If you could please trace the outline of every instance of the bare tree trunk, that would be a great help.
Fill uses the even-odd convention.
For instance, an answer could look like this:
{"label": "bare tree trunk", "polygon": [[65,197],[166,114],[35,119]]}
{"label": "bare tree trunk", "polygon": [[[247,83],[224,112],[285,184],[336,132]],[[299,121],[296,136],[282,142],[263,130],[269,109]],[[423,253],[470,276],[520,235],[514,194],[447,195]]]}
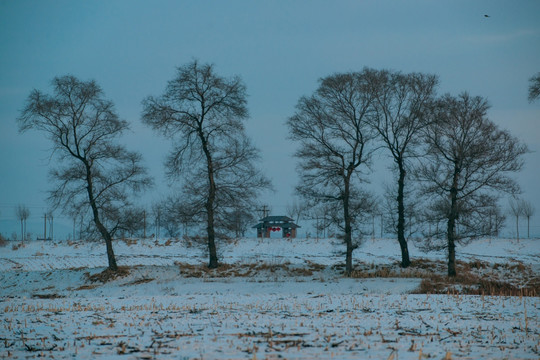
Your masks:
{"label": "bare tree trunk", "polygon": [[214,178],[214,174],[212,157],[210,153],[206,139],[201,129],[199,129],[199,136],[202,142],[202,146],[207,160],[207,164],[209,188],[208,196],[206,204],[207,216],[207,231],[208,239],[209,261],[208,268],[216,268],[219,266],[215,241],[214,216],[214,205],[216,193],[216,186]]}
{"label": "bare tree trunk", "polygon": [[448,242],[448,277],[455,277],[457,274],[456,270],[455,257],[455,244],[454,229],[455,223],[453,218],[448,220],[448,236],[447,234]]}
{"label": "bare tree trunk", "polygon": [[397,198],[398,206],[398,220],[397,229],[398,241],[400,245],[401,250],[402,260],[401,264],[402,268],[406,268],[410,265],[410,261],[407,242],[405,238],[405,219],[404,198],[404,194],[405,178],[406,172],[403,166],[403,162],[400,160],[398,163],[399,170],[398,189],[398,194]]}
{"label": "bare tree trunk", "polygon": [[87,162],[83,161],[86,167],[86,173],[87,189],[89,200],[92,210],[94,223],[95,223],[98,230],[104,239],[106,244],[106,248],[108,261],[108,268],[112,271],[117,271],[118,269],[112,245],[112,238],[110,234],[105,227],[101,222],[99,218],[99,214],[93,192],[93,187],[91,174],[91,170]]}
{"label": "bare tree trunk", "polygon": [[448,251],[448,277],[455,277],[457,274],[456,270],[455,255],[455,230],[457,215],[457,175],[458,173],[456,169],[454,176],[453,185],[450,191],[451,202],[450,207],[450,213],[448,217],[447,233]]}
{"label": "bare tree trunk", "polygon": [[349,181],[350,181],[349,177],[344,177],[344,185],[343,202],[344,218],[345,232],[346,254],[346,259],[345,276],[350,277],[352,273],[352,253],[354,249],[352,242],[352,232],[350,215],[349,211],[350,185]]}
{"label": "bare tree trunk", "polygon": [[214,211],[213,207],[215,196],[215,184],[210,186],[210,190],[208,200],[206,206],[208,218],[207,221],[208,247],[209,251],[209,268],[218,268],[218,263],[217,252],[215,242],[214,217]]}

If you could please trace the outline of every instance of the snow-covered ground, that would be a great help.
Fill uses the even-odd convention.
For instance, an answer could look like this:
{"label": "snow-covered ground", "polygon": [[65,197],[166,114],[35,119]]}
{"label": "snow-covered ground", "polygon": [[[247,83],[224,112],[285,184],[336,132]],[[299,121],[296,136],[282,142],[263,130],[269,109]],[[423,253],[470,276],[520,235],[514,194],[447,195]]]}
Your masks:
{"label": "snow-covered ground", "polygon": [[[101,272],[106,266],[105,246],[100,243],[61,243],[34,241],[18,248],[14,242],[0,249],[0,358],[29,358],[43,356],[47,358],[204,359],[325,358],[348,359],[444,359],[540,359],[539,297],[440,295],[415,294],[422,279],[401,273],[399,247],[395,241],[386,239],[367,240],[354,253],[354,261],[362,275],[355,278],[344,278],[340,273],[344,248],[334,239],[243,239],[217,244],[223,268],[211,271],[204,268],[207,259],[204,247],[193,240],[145,240],[117,241],[114,246],[119,265],[128,267],[129,274],[106,283],[89,281],[90,277]],[[537,282],[540,275],[540,241],[534,240],[483,239],[457,249],[458,260],[483,264],[498,276],[519,286]],[[440,265],[423,270],[444,273],[445,252],[425,252],[410,243],[411,257]],[[387,266],[397,277],[373,277],[373,271]]]}

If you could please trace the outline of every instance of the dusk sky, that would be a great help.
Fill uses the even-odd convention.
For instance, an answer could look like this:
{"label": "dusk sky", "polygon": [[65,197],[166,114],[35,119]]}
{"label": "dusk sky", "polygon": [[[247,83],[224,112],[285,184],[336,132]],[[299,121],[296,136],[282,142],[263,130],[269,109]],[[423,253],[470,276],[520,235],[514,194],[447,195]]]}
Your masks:
{"label": "dusk sky", "polygon": [[[19,134],[16,121],[27,97],[33,88],[51,93],[50,81],[56,76],[71,74],[82,80],[94,79],[103,88],[106,97],[114,102],[119,116],[130,122],[132,131],[124,140],[129,149],[141,151],[157,185],[145,195],[148,205],[167,195],[171,189],[164,177],[163,161],[171,143],[141,124],[142,101],[146,96],[163,94],[167,81],[174,77],[176,67],[196,59],[203,63],[214,63],[218,74],[225,76],[240,75],[247,87],[250,117],[246,125],[248,134],[261,152],[261,166],[272,180],[276,191],[259,199],[271,207],[275,216],[283,214],[298,181],[294,156],[295,144],[289,139],[285,124],[300,96],[310,94],[316,89],[318,79],[336,72],[360,70],[365,67],[437,74],[440,80],[438,92],[456,95],[463,91],[486,97],[491,105],[489,118],[527,144],[530,150],[524,170],[516,176],[523,190],[522,196],[536,205],[537,213],[531,221],[535,235],[540,235],[540,160],[540,100],[528,103],[528,79],[540,71],[540,0],[507,1],[491,0],[415,1],[154,1],[0,1],[0,231],[8,236],[19,228],[11,228],[17,203],[30,207],[29,231],[40,232],[42,214],[47,210],[48,169],[55,164],[50,159],[50,143],[38,132]],[[375,160],[375,170],[369,188],[381,193],[381,183],[391,181],[386,170],[389,161],[382,152]],[[59,228],[71,229],[70,221],[59,217]]]}

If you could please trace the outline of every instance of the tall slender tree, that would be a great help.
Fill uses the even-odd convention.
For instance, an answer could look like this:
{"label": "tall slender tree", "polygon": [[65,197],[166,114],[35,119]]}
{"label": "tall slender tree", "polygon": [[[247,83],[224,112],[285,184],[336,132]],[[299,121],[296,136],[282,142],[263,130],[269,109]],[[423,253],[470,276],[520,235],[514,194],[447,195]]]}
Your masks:
{"label": "tall slender tree", "polygon": [[193,61],[178,68],[175,78],[168,82],[164,94],[159,97],[148,97],[143,102],[143,122],[173,140],[174,146],[166,161],[167,173],[171,179],[183,179],[183,190],[182,195],[190,205],[182,208],[193,210],[191,216],[205,219],[210,268],[216,268],[218,264],[216,245],[216,226],[220,224],[219,217],[238,207],[251,207],[258,191],[269,187],[270,183],[255,166],[255,162],[258,158],[258,151],[251,143],[244,132],[244,122],[248,117],[246,88],[240,77],[225,78],[216,73],[213,65]]}
{"label": "tall slender tree", "polygon": [[531,202],[526,200],[522,200],[522,208],[523,216],[527,218],[527,237],[530,238],[530,218],[534,215],[536,210],[534,206]]}
{"label": "tall slender tree", "polygon": [[24,205],[20,205],[15,209],[15,213],[17,218],[20,222],[21,226],[21,243],[26,237],[26,229],[27,219],[29,218],[30,214],[30,210]]}
{"label": "tall slender tree", "polygon": [[523,215],[523,211],[522,202],[519,198],[511,198],[509,202],[509,210],[511,214],[515,217],[516,231],[516,237],[519,242],[520,237],[519,232],[519,218]]}
{"label": "tall slender tree", "polygon": [[[509,176],[523,167],[523,155],[528,151],[526,146],[506,131],[500,129],[487,117],[488,103],[481,97],[474,97],[465,92],[457,96],[445,95],[438,101],[434,112],[435,120],[422,132],[428,148],[417,174],[424,186],[424,190],[432,199],[431,207],[433,215],[446,218],[446,246],[448,253],[448,276],[456,276],[456,243],[460,240],[489,235],[482,225],[496,206],[496,201],[501,192],[517,193],[519,185]],[[459,218],[460,232],[456,233],[456,223]]]}
{"label": "tall slender tree", "polygon": [[300,184],[297,188],[300,194],[315,204],[329,204],[334,209],[340,209],[339,216],[333,217],[334,221],[343,231],[343,237],[346,247],[345,274],[350,277],[352,270],[352,252],[359,244],[353,240],[353,228],[368,203],[367,198],[358,185],[363,181],[362,174],[369,170],[369,162],[374,149],[372,145],[376,135],[368,122],[368,114],[372,107],[374,97],[370,87],[370,79],[373,75],[371,70],[365,69],[361,72],[335,74],[321,79],[318,88],[312,96],[300,98],[296,107],[296,113],[286,121],[291,132],[290,138],[300,144],[296,156],[299,160]]}
{"label": "tall slender tree", "polygon": [[145,168],[141,166],[141,154],[129,151],[117,142],[119,138],[128,128],[127,121],[119,119],[112,102],[105,99],[102,89],[93,81],[82,81],[71,75],[53,78],[53,94],[49,95],[34,89],[29,96],[18,120],[19,131],[38,130],[46,134],[53,144],[52,152],[58,158],[57,167],[51,170],[51,178],[56,184],[49,196],[54,208],[61,207],[68,213],[76,209],[78,213],[84,213],[89,209],[96,229],[105,242],[109,269],[114,272],[118,269],[112,245],[114,233],[127,219],[125,212],[130,206],[130,195],[151,185],[151,179],[147,176]]}
{"label": "tall slender tree", "polygon": [[405,231],[406,217],[406,201],[405,197],[406,177],[410,167],[409,160],[417,156],[421,138],[420,131],[430,123],[428,111],[432,103],[438,81],[436,76],[418,73],[403,74],[386,70],[375,71],[373,86],[375,94],[373,105],[375,110],[370,117],[370,122],[375,129],[391,156],[396,174],[397,195],[396,200],[397,223],[394,230],[397,235],[402,257],[401,266],[405,268],[410,265],[410,259]]}

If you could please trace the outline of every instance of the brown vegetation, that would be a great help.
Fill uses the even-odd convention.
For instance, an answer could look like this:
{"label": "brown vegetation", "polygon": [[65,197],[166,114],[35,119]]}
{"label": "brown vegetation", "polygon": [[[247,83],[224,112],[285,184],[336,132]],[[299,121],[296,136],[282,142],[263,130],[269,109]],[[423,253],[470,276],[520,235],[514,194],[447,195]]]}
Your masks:
{"label": "brown vegetation", "polygon": [[[505,296],[540,296],[540,278],[530,267],[519,262],[510,264],[492,264],[478,260],[474,260],[470,262],[457,261],[457,265],[460,275],[455,277],[448,277],[445,273],[446,262],[423,259],[417,259],[412,262],[410,267],[406,269],[401,268],[399,263],[389,264],[374,264],[358,263],[351,275],[354,278],[422,278],[419,288],[414,292],[420,294],[451,294]],[[343,271],[343,265],[335,265],[333,269]]]}
{"label": "brown vegetation", "polygon": [[233,264],[221,263],[217,269],[211,269],[204,265],[195,265],[184,263],[176,263],[180,270],[181,275],[186,277],[205,278],[218,278],[241,277],[251,277],[263,274],[280,275],[284,277],[303,276],[311,276],[316,272],[326,269],[326,266],[307,261],[307,266],[296,266],[287,261],[283,262],[276,261],[266,262],[261,261],[257,263],[241,264]]}
{"label": "brown vegetation", "polygon": [[5,237],[1,234],[0,235],[0,247],[5,247],[7,245],[7,241]]}
{"label": "brown vegetation", "polygon": [[89,273],[85,273],[86,279],[91,282],[97,282],[106,283],[110,281],[118,278],[127,276],[130,272],[129,267],[123,266],[119,266],[116,272],[108,268],[101,272],[91,275]]}

